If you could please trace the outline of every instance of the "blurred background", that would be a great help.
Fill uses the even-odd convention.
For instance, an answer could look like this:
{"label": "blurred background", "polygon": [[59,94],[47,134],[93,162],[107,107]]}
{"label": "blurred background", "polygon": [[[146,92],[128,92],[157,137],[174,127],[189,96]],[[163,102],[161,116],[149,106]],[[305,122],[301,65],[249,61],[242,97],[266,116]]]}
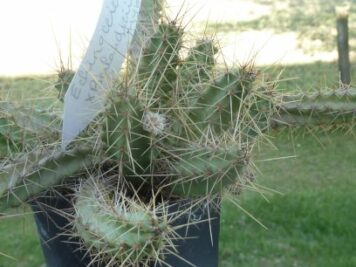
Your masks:
{"label": "blurred background", "polygon": [[[330,130],[310,128],[275,130],[269,134],[271,142],[262,143],[256,151],[257,165],[256,183],[267,190],[249,189],[236,200],[244,210],[236,208],[230,201],[223,203],[220,241],[220,267],[284,267],[292,266],[349,267],[356,266],[356,142],[355,127],[350,126],[347,131],[335,127]],[[340,87],[340,77],[337,64],[336,25],[335,6],[349,4],[349,37],[351,68],[351,88],[356,80],[356,0],[188,0],[182,1],[168,0],[169,12],[173,18],[178,13],[187,29],[199,35],[214,35],[220,43],[224,55],[219,58],[220,64],[239,65],[253,61],[264,76],[276,81],[279,92],[318,91],[334,90]],[[52,92],[55,72],[59,69],[59,57],[63,58],[65,64],[71,54],[74,68],[78,65],[93,32],[99,15],[102,1],[68,0],[1,0],[0,5],[0,95],[6,91],[14,100],[29,101],[36,95]],[[29,267],[43,266],[43,260],[31,214],[12,217],[0,218],[0,267],[18,266]],[[12,211],[13,215],[30,210],[25,208]],[[266,226],[267,230],[257,223],[255,219]]]}
{"label": "blurred background", "polygon": [[[336,36],[334,9],[335,4],[340,4],[339,0],[320,1],[316,0],[290,0],[286,1],[270,0],[200,0],[180,1],[168,0],[168,12],[173,17],[177,15],[183,18],[183,23],[196,32],[206,32],[210,34],[216,34],[222,46],[226,61],[230,63],[238,61],[242,63],[253,58],[258,65],[303,63],[316,61],[331,62],[337,57],[334,41]],[[60,55],[64,59],[72,56],[74,69],[78,64],[84,53],[96,25],[102,4],[101,0],[86,1],[82,0],[71,1],[67,0],[35,0],[31,1],[23,0],[0,1],[0,30],[1,34],[0,65],[0,76],[7,76],[33,74],[46,74],[53,73],[58,67]]]}

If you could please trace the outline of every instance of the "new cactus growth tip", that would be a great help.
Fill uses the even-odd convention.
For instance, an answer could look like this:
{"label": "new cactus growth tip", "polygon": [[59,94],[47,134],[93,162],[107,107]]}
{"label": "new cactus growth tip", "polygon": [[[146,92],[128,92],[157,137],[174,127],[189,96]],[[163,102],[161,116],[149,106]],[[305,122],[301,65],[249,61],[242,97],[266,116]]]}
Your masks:
{"label": "new cactus growth tip", "polygon": [[[222,194],[234,184],[240,187],[250,182],[251,151],[258,140],[269,127],[270,118],[274,111],[274,98],[273,83],[264,83],[251,66],[223,70],[214,65],[218,49],[213,39],[201,38],[184,56],[184,31],[178,22],[162,20],[145,44],[138,60],[133,60],[132,67],[128,58],[126,72],[118,78],[118,82],[108,95],[106,108],[89,129],[94,129],[94,136],[83,134],[81,140],[76,140],[68,152],[58,151],[55,144],[51,152],[31,153],[19,158],[18,164],[8,160],[2,169],[0,206],[1,210],[21,203],[62,182],[68,176],[86,179],[75,191],[72,219],[73,233],[93,255],[93,263],[101,260],[109,266],[142,266],[149,266],[150,262],[164,262],[164,254],[175,253],[174,241],[177,237],[175,230],[181,226],[171,226],[177,215],[167,212],[171,202],[190,199],[192,203]],[[64,84],[71,73],[65,73]],[[64,89],[60,84],[60,99]],[[26,164],[29,159],[31,164]]]}

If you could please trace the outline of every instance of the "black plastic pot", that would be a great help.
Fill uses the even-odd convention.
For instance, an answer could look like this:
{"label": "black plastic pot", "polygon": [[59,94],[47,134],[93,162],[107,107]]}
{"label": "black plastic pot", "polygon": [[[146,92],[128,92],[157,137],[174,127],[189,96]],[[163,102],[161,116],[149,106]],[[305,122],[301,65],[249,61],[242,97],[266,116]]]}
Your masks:
{"label": "black plastic pot", "polygon": [[[70,230],[69,221],[60,212],[72,209],[71,202],[62,196],[44,196],[31,203],[41,242],[43,253],[46,261],[47,267],[86,267],[91,261],[87,251],[81,250],[76,240],[65,235],[66,231]],[[173,223],[177,225],[187,225],[187,227],[180,228],[177,232],[180,236],[190,238],[174,241],[178,251],[179,257],[172,255],[167,255],[164,261],[171,266],[178,267],[189,267],[193,266],[202,267],[218,267],[218,247],[220,223],[219,209],[215,207],[220,207],[219,199],[215,199],[213,205],[200,205],[191,212],[189,216],[181,216]],[[184,208],[180,205],[173,205],[171,212]],[[152,267],[163,267],[163,265],[152,263]],[[186,262],[180,258],[186,259]]]}

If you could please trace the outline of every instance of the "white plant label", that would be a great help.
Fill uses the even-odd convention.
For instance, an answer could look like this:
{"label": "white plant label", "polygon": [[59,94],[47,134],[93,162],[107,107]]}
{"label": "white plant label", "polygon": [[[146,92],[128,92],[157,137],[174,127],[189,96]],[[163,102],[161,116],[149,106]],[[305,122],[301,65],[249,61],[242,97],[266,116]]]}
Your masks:
{"label": "white plant label", "polygon": [[96,28],[85,55],[69,87],[64,99],[64,109],[62,139],[62,148],[65,149],[70,142],[90,123],[103,108],[105,104],[105,94],[113,85],[118,76],[127,52],[135,30],[141,3],[141,0],[104,0],[102,10]]}

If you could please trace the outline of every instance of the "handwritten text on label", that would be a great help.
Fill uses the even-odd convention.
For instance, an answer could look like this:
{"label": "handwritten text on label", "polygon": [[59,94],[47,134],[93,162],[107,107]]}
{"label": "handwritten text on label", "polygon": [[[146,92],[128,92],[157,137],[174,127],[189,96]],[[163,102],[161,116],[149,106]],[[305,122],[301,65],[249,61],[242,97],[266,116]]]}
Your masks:
{"label": "handwritten text on label", "polygon": [[97,26],[86,53],[71,83],[65,96],[65,102],[63,122],[62,145],[63,149],[92,121],[105,105],[105,92],[110,89],[117,78],[134,33],[141,3],[141,0],[104,0],[102,9]]}

